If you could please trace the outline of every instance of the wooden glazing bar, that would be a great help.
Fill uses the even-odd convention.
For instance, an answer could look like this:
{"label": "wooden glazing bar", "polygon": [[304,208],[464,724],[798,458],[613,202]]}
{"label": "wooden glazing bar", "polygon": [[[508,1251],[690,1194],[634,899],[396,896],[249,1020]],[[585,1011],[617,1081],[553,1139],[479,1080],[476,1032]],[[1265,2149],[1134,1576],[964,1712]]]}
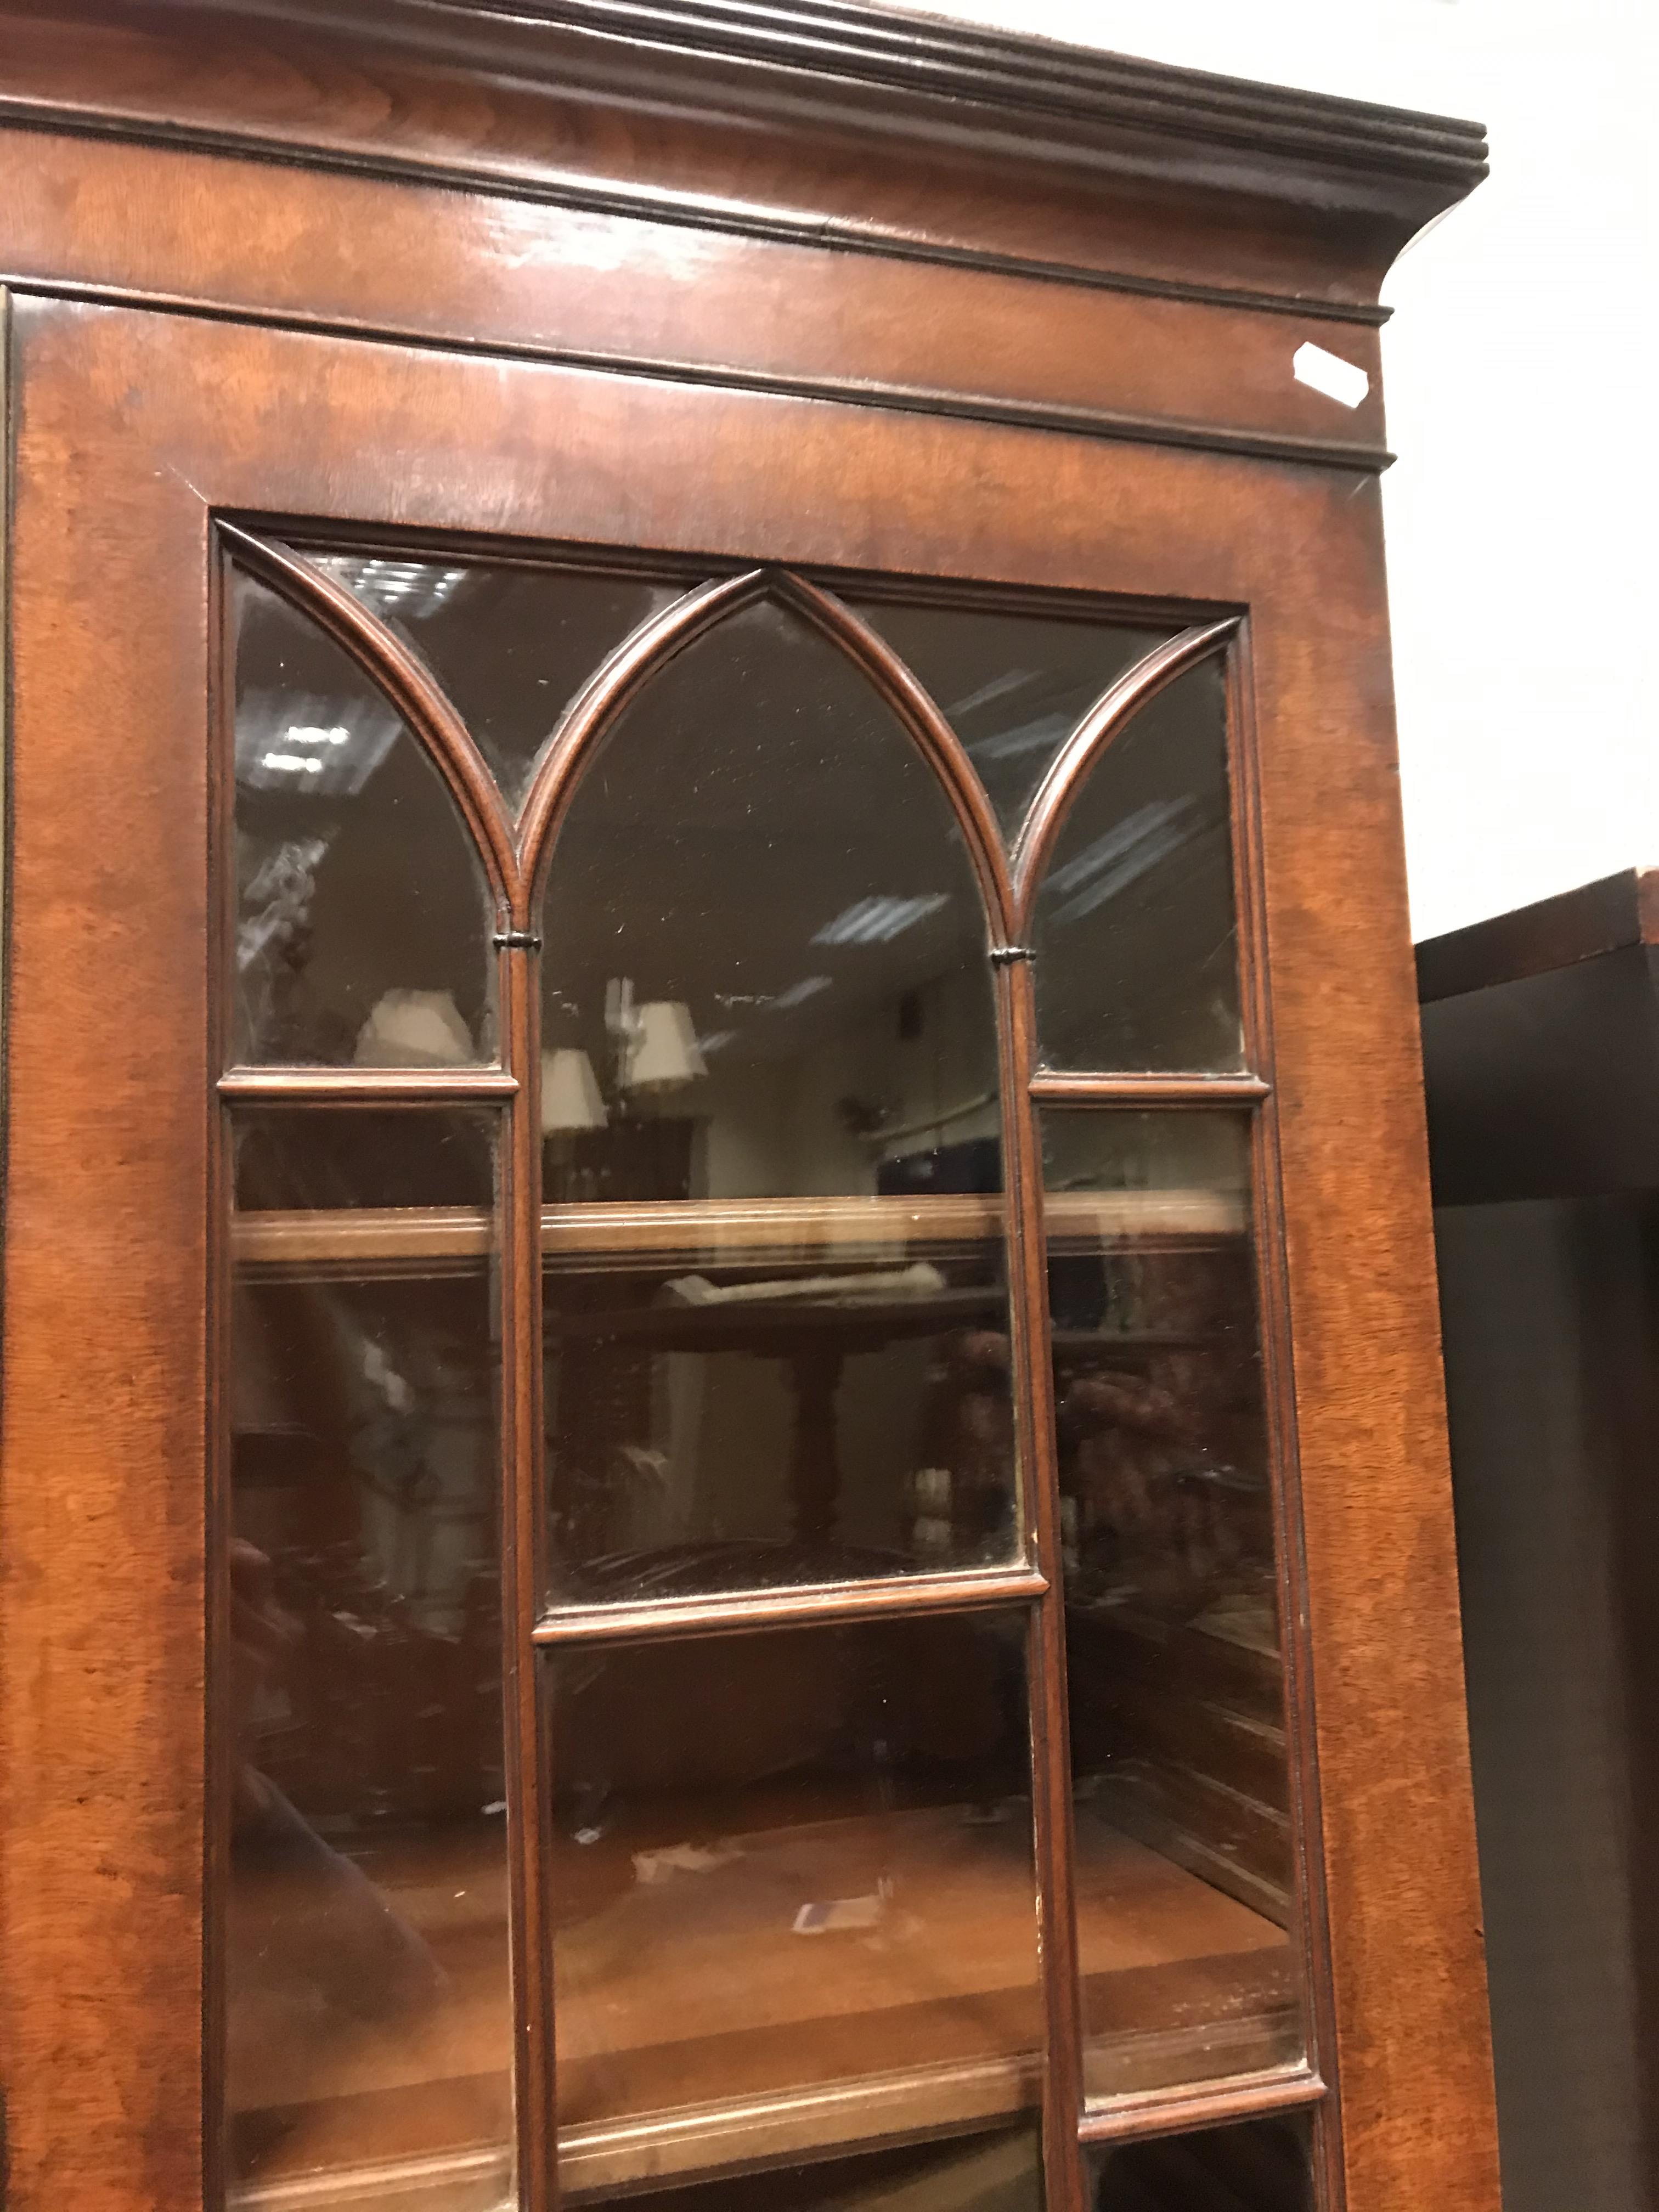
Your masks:
{"label": "wooden glazing bar", "polygon": [[[227,1108],[206,1102],[210,1121],[205,1297],[207,1402],[204,1555],[205,1727],[204,1771],[205,1839],[203,1866],[203,2198],[208,2208],[224,2204],[228,2179],[228,2023],[230,1863],[235,1771],[237,1665],[232,1631],[231,1542],[234,1528],[231,1487],[234,1163],[233,1117]],[[209,564],[210,916],[207,1066],[218,1066],[229,1035],[235,937],[234,725],[236,623],[227,561],[216,545]]]}
{"label": "wooden glazing bar", "polygon": [[1199,2087],[1179,2087],[1117,2098],[1109,2106],[1088,2111],[1079,2124],[1079,2141],[1085,2146],[1187,2131],[1319,2104],[1328,2097],[1328,2086],[1316,2071],[1304,2067],[1260,2073]]}
{"label": "wooden glazing bar", "polygon": [[514,2081],[518,2204],[521,2212],[553,2212],[558,2196],[553,2155],[553,2062],[551,1930],[545,1895],[549,1854],[538,1669],[532,1641],[543,1587],[539,1498],[541,1407],[540,1268],[537,1244],[540,1206],[541,1145],[538,1089],[539,1038],[539,961],[532,951],[516,947],[499,953],[499,994],[509,1064],[529,1076],[514,1092],[501,1177],[503,1382],[502,1616],[504,1723],[513,1987],[515,2020]]}
{"label": "wooden glazing bar", "polygon": [[1030,1096],[1037,1105],[1136,1105],[1152,1109],[1253,1106],[1268,1095],[1269,1085],[1261,1076],[1186,1075],[1061,1073],[1039,1069],[1030,1078]]}
{"label": "wooden glazing bar", "polygon": [[536,1624],[532,1640],[541,1647],[568,1647],[607,1642],[738,1634],[799,1626],[848,1623],[905,1615],[975,1611],[1030,1602],[1044,1597],[1049,1587],[1046,1576],[1030,1567],[928,1576],[908,1576],[879,1581],[812,1585],[738,1595],[721,1595],[617,1605],[573,1607],[549,1612]]}
{"label": "wooden glazing bar", "polygon": [[860,667],[907,731],[916,747],[937,770],[957,821],[999,942],[1006,942],[1013,924],[1013,891],[999,828],[988,796],[959,739],[936,703],[909,668],[880,635],[840,600],[796,574],[780,580],[780,594]]}
{"label": "wooden glazing bar", "polygon": [[1039,1145],[1029,1086],[1035,1043],[1035,995],[1029,962],[1000,964],[996,971],[1000,1042],[1002,1059],[1005,1181],[1009,1210],[1012,1370],[1027,1386],[1015,1394],[1025,1525],[1048,1588],[1030,1615],[1027,1641],[1035,1861],[1045,2045],[1042,2136],[1046,2212],[1084,2212],[1085,2183],[1076,2127],[1082,2104],[1082,2024],[1074,1895],[1074,1856],[1058,1473],[1054,1439]]}
{"label": "wooden glazing bar", "polygon": [[499,923],[514,913],[520,888],[512,834],[497,784],[469,733],[421,657],[394,629],[331,574],[283,544],[257,537],[222,520],[218,532],[240,566],[318,625],[356,663],[395,708],[441,773],[470,829],[495,902]]}
{"label": "wooden glazing bar", "polygon": [[500,1066],[384,1069],[273,1066],[233,1067],[218,1079],[218,1093],[227,1102],[284,1106],[374,1107],[400,1103],[453,1104],[511,1098],[519,1088],[515,1076]]}
{"label": "wooden glazing bar", "polygon": [[764,594],[766,572],[751,569],[690,590],[633,631],[598,669],[568,706],[547,745],[522,800],[514,830],[515,882],[514,915],[515,927],[528,927],[540,904],[547,863],[586,758],[642,684],[713,626]]}
{"label": "wooden glazing bar", "polygon": [[1189,629],[1158,646],[1112,684],[1080,719],[1048,768],[1030,802],[1015,841],[1011,860],[1014,906],[1012,922],[1017,938],[1030,941],[1037,897],[1048,861],[1074,797],[1103,752],[1131,723],[1139,710],[1198,662],[1222,647],[1237,626],[1236,617]]}

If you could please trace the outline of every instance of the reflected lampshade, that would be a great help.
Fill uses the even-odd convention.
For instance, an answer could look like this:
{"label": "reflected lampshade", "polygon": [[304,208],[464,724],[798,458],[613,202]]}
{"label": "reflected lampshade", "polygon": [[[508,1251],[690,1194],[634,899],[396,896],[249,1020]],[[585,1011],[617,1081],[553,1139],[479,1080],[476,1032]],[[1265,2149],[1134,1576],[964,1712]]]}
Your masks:
{"label": "reflected lampshade", "polygon": [[574,1048],[562,1048],[542,1054],[541,1123],[544,1135],[598,1129],[607,1126],[607,1113],[591,1060],[586,1052]]}
{"label": "reflected lampshade", "polygon": [[434,1067],[465,1065],[475,1058],[471,1036],[450,992],[393,988],[385,993],[374,1006],[356,1040],[354,1056],[357,1066],[385,1067]]}
{"label": "reflected lampshade", "polygon": [[640,1006],[635,1018],[634,1041],[629,1053],[624,1079],[629,1088],[639,1090],[672,1089],[707,1073],[688,1006],[680,1001],[653,1001]]}

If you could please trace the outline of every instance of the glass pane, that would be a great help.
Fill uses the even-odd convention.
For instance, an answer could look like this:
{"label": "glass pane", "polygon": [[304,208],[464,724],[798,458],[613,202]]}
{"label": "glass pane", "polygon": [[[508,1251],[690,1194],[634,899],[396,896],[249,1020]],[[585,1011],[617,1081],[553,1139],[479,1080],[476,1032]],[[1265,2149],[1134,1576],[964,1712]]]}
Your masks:
{"label": "glass pane", "polygon": [[1091,2154],[1091,2212],[1313,2212],[1315,2202],[1310,2148],[1310,2130],[1304,2116],[1291,2114],[1103,2148]]}
{"label": "glass pane", "polygon": [[[511,2187],[513,2014],[509,1985],[499,1577],[496,1271],[492,1252],[492,1121],[410,1109],[398,1117],[396,1152],[380,1155],[347,1115],[264,1112],[238,1121],[229,1384],[233,1775],[225,1944],[228,2169],[233,2203],[263,2203],[287,2185],[370,2212],[405,2203],[411,2161],[419,2162],[446,2212],[487,2212]],[[442,1200],[423,1209],[406,1203],[423,1182]]]}
{"label": "glass pane", "polygon": [[562,2179],[572,2192],[804,2155],[1001,2118],[1036,2103],[1040,2039],[1022,1615],[922,1619],[571,1651],[551,1660],[555,1800],[551,1878]]}
{"label": "glass pane", "polygon": [[1167,628],[1137,628],[1096,620],[1061,619],[967,607],[910,606],[878,601],[859,603],[857,611],[898,653],[936,702],[967,748],[1011,844],[1044,773],[1079,720],[1107,688],[1172,634]]}
{"label": "glass pane", "polygon": [[1188,672],[1139,711],[1091,769],[1065,818],[1040,888],[1034,927],[1039,1056],[1050,1067],[1099,1070],[1237,1070],[1243,1065],[1228,798],[1225,680],[1221,661],[1213,659]]}
{"label": "glass pane", "polygon": [[236,577],[235,824],[238,905],[231,1029],[234,1060],[422,1066],[485,1060],[494,1056],[492,922],[483,873],[438,769],[386,700],[325,634],[261,584]]}
{"label": "glass pane", "polygon": [[1012,1556],[1015,1541],[994,1002],[982,914],[965,849],[933,772],[846,659],[793,617],[766,605],[745,611],[666,666],[586,769],[554,854],[544,917],[549,1454],[556,1587],[588,1595],[769,1583]]}
{"label": "glass pane", "polygon": [[1291,1860],[1274,1536],[1249,1235],[1249,1124],[1242,1115],[1066,1111],[1043,1115],[1049,1285],[1061,1495],[1086,2086],[1091,2098],[1261,2068],[1301,2054],[1302,2033],[1289,1923]]}
{"label": "glass pane", "polygon": [[592,1224],[550,1215],[544,1290],[547,1449],[554,1589],[563,1600],[591,1602],[1006,1563],[1018,1552],[1000,1202],[971,1195],[839,1207],[823,1225],[805,1211],[726,1224],[716,1208],[693,1208],[671,1244],[662,1231],[641,1249],[582,1250]]}
{"label": "glass pane", "polygon": [[1043,2202],[1039,2139],[1034,2126],[986,2130],[964,2138],[908,2145],[811,2163],[725,2176],[715,2181],[604,2194],[604,2203],[638,2205],[648,2212],[1042,2212]]}
{"label": "glass pane", "polygon": [[461,716],[512,807],[523,799],[538,753],[567,707],[604,660],[640,625],[681,596],[687,584],[615,570],[379,556],[319,556],[317,562],[417,647]]}

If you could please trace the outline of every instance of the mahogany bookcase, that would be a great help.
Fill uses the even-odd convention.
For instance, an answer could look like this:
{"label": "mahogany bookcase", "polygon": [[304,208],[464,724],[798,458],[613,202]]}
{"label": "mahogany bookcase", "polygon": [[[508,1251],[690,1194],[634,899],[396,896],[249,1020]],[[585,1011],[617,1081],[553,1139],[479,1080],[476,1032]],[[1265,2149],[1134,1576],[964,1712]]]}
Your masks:
{"label": "mahogany bookcase", "polygon": [[1485,173],[1478,128],[817,0],[276,0],[130,4],[0,15],[0,283],[5,286],[7,896],[0,1995],[11,2206],[483,2209],[649,2201],[663,2212],[1496,2207],[1490,2065],[1382,571],[1378,286],[1398,249]]}

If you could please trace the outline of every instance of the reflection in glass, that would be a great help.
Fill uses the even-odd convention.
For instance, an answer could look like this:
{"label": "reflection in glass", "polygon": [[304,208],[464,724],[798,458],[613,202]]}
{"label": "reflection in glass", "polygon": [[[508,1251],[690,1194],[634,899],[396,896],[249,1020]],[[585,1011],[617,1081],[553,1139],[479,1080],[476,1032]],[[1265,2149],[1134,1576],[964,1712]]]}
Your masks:
{"label": "reflection in glass", "polygon": [[553,854],[544,921],[549,1443],[555,1571],[566,1594],[735,1586],[1012,1556],[1014,1538],[994,1016],[984,919],[966,850],[934,774],[858,671],[801,620],[767,604],[732,618],[672,661],[644,690],[584,774]]}
{"label": "reflection in glass", "polygon": [[489,906],[483,874],[438,769],[387,702],[333,641],[264,586],[236,576],[235,832],[238,892],[231,1024],[233,1060],[434,1067],[491,1058],[495,1028]]}
{"label": "reflection in glass", "polygon": [[550,1658],[555,1838],[550,1893],[555,1929],[556,2074],[563,2183],[571,2191],[707,2170],[735,2159],[783,2163],[843,2147],[1001,2118],[1035,2103],[1040,2033],[1022,1616],[939,1617],[574,1650]]}
{"label": "reflection in glass", "polygon": [[1250,2069],[1299,2056],[1303,2046],[1288,1923],[1292,1869],[1274,1536],[1251,1260],[1249,1122],[1242,1115],[1081,1111],[1043,1115],[1048,1272],[1061,1502],[1087,2090],[1091,2098]]}
{"label": "reflection in glass", "polygon": [[605,2198],[605,2203],[638,2205],[645,2212],[1043,2212],[1039,2137],[1034,2125],[983,2129],[970,2135],[753,2172]]}
{"label": "reflection in glass", "polygon": [[641,623],[673,602],[689,586],[621,570],[417,558],[401,554],[319,556],[318,562],[417,647],[470,731],[511,806],[524,797],[537,755],[567,707],[606,658]]}
{"label": "reflection in glass", "polygon": [[1223,662],[1214,657],[1188,672],[1139,710],[1095,762],[1065,816],[1040,887],[1034,926],[1039,1057],[1046,1066],[1065,1069],[1233,1071],[1243,1066],[1227,777],[1226,690]]}
{"label": "reflection in glass", "polygon": [[961,738],[986,788],[1006,840],[1012,843],[1042,776],[1080,719],[1109,687],[1170,635],[1168,629],[1137,628],[1093,619],[1065,619],[963,606],[908,605],[884,600],[858,603],[857,611],[904,659]]}
{"label": "reflection in glass", "polygon": [[714,1206],[688,1208],[637,1249],[594,1248],[608,1230],[593,1208],[548,1215],[544,1295],[550,1542],[556,1595],[586,1602],[1007,1563],[1018,1550],[1000,1202],[994,1196],[932,1194],[731,1218]]}
{"label": "reflection in glass", "polygon": [[1091,2154],[1091,2187],[1089,2212],[1314,2212],[1309,2127],[1303,2115],[1289,2114],[1103,2148]]}
{"label": "reflection in glass", "polygon": [[[409,2160],[427,2161],[447,2212],[487,2212],[511,2186],[512,2047],[502,1752],[497,1376],[491,1124],[482,1118],[408,1110],[389,1168],[344,1136],[348,1115],[260,1113],[237,1125],[230,1379],[232,1803],[225,1947],[228,2166],[234,2202],[263,2203],[267,2189],[316,2182],[368,2212],[404,2202]],[[404,1203],[423,1182],[447,1201],[421,1211]]]}

